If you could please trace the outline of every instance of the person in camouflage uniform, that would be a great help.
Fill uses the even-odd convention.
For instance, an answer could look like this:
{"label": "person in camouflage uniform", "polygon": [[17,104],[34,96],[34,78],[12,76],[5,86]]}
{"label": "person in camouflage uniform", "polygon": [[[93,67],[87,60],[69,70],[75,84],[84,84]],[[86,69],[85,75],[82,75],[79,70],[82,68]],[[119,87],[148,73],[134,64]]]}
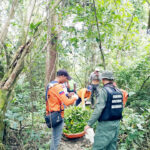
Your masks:
{"label": "person in camouflage uniform", "polygon": [[95,102],[94,98],[94,94],[97,99],[99,85],[100,83],[101,75],[100,77],[100,72],[99,68],[95,68],[95,71],[90,74],[89,83],[92,87],[91,102],[91,108],[94,109]]}
{"label": "person in camouflage uniform", "polygon": [[85,126],[85,132],[86,132],[88,128],[92,127],[92,126],[98,119],[98,122],[95,133],[93,148],[93,150],[116,150],[117,144],[118,133],[119,131],[120,120],[122,117],[123,104],[122,99],[122,94],[120,90],[116,88],[113,84],[114,78],[113,73],[108,71],[106,71],[102,73],[101,79],[104,86],[103,88],[99,90],[97,99],[97,103],[93,113],[89,121],[87,126]]}

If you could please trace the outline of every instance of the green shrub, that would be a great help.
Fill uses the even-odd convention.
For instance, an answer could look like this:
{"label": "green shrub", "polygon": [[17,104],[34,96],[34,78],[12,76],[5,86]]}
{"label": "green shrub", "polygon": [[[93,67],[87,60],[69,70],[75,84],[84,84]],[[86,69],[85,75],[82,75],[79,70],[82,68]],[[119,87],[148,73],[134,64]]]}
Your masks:
{"label": "green shrub", "polygon": [[69,108],[65,109],[65,114],[64,119],[65,123],[65,127],[63,131],[65,133],[78,133],[83,131],[84,129],[85,124],[86,125],[88,120],[89,120],[90,115],[91,117],[91,111],[89,110],[84,110],[80,107],[70,106],[72,107],[67,107]]}
{"label": "green shrub", "polygon": [[123,119],[121,122],[120,131],[120,136],[119,134],[120,139],[119,144],[119,149],[128,149],[136,149],[134,150],[142,148],[140,149],[148,148],[149,146],[150,138],[149,134],[150,126],[150,109],[148,109],[142,114],[141,115],[133,110],[134,109],[129,108],[125,108],[124,112]]}

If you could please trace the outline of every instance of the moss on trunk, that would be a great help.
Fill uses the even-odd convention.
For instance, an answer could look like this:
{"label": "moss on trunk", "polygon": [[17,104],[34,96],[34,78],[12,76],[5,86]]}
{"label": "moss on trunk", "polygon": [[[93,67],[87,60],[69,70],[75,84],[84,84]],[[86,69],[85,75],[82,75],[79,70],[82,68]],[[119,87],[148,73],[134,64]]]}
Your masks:
{"label": "moss on trunk", "polygon": [[6,108],[5,106],[7,105],[7,91],[5,90],[0,89],[0,150],[4,150],[4,145],[2,144],[3,140],[4,128],[4,122],[3,121],[5,116]]}

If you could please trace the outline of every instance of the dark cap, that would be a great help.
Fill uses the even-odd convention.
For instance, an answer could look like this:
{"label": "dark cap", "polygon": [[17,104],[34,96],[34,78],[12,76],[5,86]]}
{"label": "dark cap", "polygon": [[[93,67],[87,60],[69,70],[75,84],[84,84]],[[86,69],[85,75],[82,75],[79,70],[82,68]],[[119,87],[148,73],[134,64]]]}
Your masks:
{"label": "dark cap", "polygon": [[101,79],[105,79],[104,78],[111,80],[114,80],[114,77],[113,72],[109,71],[104,71],[101,76]]}
{"label": "dark cap", "polygon": [[87,91],[92,91],[92,86],[90,85],[87,86]]}
{"label": "dark cap", "polygon": [[64,69],[59,70],[57,72],[57,76],[66,76],[68,80],[71,80],[71,78],[67,71]]}

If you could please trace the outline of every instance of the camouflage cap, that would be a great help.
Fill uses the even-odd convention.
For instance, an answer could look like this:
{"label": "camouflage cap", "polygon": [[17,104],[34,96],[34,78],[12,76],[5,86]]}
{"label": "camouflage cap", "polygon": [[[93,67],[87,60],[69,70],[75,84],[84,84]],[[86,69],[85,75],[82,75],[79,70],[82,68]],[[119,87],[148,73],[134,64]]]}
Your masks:
{"label": "camouflage cap", "polygon": [[104,71],[101,75],[101,79],[105,79],[103,78],[107,79],[114,80],[114,77],[113,72],[109,71]]}

